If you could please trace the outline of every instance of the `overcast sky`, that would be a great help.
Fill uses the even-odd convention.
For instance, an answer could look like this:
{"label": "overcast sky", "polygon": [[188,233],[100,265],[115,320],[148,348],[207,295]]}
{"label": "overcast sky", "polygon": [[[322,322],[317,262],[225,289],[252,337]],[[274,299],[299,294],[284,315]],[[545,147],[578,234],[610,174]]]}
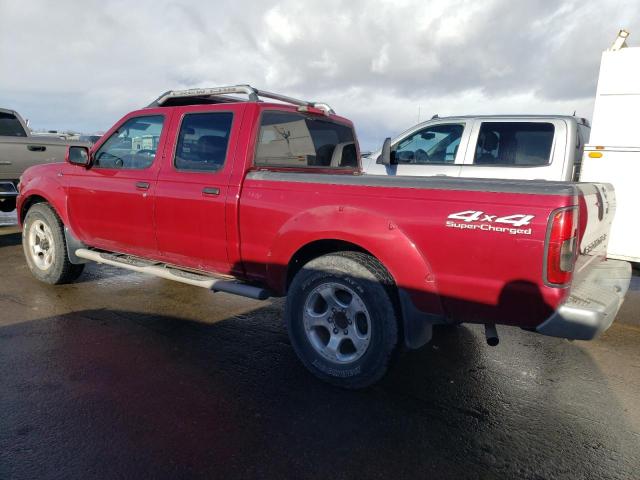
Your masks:
{"label": "overcast sky", "polygon": [[31,128],[70,129],[88,132],[105,130],[128,111],[146,105],[163,91],[180,88],[248,83],[258,87],[331,104],[338,113],[354,120],[363,150],[377,148],[385,136],[391,136],[432,115],[491,113],[560,113],[591,117],[601,51],[609,47],[621,26],[631,31],[630,44],[640,46],[640,0],[577,1],[455,0],[438,1],[416,0],[372,1],[347,0],[219,1],[110,1],[59,1],[0,0],[0,107],[15,109],[31,120]]}

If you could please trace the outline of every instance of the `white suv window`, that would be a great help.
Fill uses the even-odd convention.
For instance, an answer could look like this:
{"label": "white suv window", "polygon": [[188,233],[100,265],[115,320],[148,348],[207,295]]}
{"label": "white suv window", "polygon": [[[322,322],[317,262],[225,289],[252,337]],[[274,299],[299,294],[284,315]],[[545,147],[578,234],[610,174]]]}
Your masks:
{"label": "white suv window", "polygon": [[481,125],[475,152],[474,165],[522,166],[543,166],[549,164],[554,135],[554,127],[552,123],[534,122],[486,122]]}
{"label": "white suv window", "polygon": [[460,124],[439,124],[427,127],[412,134],[399,142],[394,148],[395,158],[398,164],[415,164],[419,165],[438,164],[453,164],[464,129],[464,125]]}

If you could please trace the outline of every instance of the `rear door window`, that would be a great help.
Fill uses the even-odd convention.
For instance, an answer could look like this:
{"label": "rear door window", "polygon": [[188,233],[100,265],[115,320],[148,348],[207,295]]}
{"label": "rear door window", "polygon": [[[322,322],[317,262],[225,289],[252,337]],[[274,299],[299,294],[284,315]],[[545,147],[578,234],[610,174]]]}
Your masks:
{"label": "rear door window", "polygon": [[197,113],[185,115],[180,129],[174,163],[176,169],[186,171],[215,171],[221,169],[225,162],[229,138],[231,131],[233,116],[232,112],[213,112],[209,113]]}
{"label": "rear door window", "polygon": [[256,165],[263,166],[318,168],[354,168],[358,166],[357,150],[353,131],[351,127],[323,118],[319,118],[315,116],[284,112],[267,112],[262,115],[255,160]]}
{"label": "rear door window", "polygon": [[439,164],[451,164],[455,163],[455,159],[465,126],[461,124],[437,124],[418,131],[398,142],[394,149],[395,153],[395,157],[398,164],[414,164],[418,165]]}
{"label": "rear door window", "polygon": [[474,164],[479,165],[512,166],[538,166],[549,165],[555,130],[553,124],[540,122],[483,122],[480,129],[474,157]]}
{"label": "rear door window", "polygon": [[25,137],[27,136],[26,132],[19,121],[15,115],[8,113],[4,112],[0,112],[0,136]]}

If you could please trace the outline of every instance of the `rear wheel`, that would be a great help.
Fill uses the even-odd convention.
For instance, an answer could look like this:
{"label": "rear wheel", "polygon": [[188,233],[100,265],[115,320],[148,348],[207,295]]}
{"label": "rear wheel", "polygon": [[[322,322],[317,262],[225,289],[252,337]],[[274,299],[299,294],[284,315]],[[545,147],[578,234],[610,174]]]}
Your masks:
{"label": "rear wheel", "polygon": [[295,351],[306,367],[319,378],[339,386],[349,388],[362,388],[377,382],[386,372],[398,342],[398,326],[395,309],[391,297],[391,277],[373,257],[359,252],[340,252],[319,257],[306,264],[295,277],[290,287],[285,310],[285,317],[290,338]]}
{"label": "rear wheel", "polygon": [[22,241],[25,257],[30,271],[38,280],[52,284],[71,283],[82,273],[84,265],[74,265],[69,261],[62,223],[53,209],[47,203],[38,203],[30,208],[25,218]]}

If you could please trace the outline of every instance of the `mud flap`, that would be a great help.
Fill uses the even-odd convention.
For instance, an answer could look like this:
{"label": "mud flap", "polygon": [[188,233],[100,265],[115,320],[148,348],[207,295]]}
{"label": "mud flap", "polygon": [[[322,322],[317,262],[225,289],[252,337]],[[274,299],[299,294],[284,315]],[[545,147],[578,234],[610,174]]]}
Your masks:
{"label": "mud flap", "polygon": [[443,316],[426,313],[416,308],[408,293],[403,289],[399,287],[398,291],[402,314],[404,338],[405,347],[409,349],[417,349],[423,346],[430,341],[432,337],[433,325],[446,324],[446,320]]}
{"label": "mud flap", "polygon": [[87,246],[75,237],[71,232],[69,228],[65,224],[64,229],[65,240],[69,262],[76,265],[89,263],[90,261],[86,259],[78,257],[75,252],[79,249],[87,248]]}

